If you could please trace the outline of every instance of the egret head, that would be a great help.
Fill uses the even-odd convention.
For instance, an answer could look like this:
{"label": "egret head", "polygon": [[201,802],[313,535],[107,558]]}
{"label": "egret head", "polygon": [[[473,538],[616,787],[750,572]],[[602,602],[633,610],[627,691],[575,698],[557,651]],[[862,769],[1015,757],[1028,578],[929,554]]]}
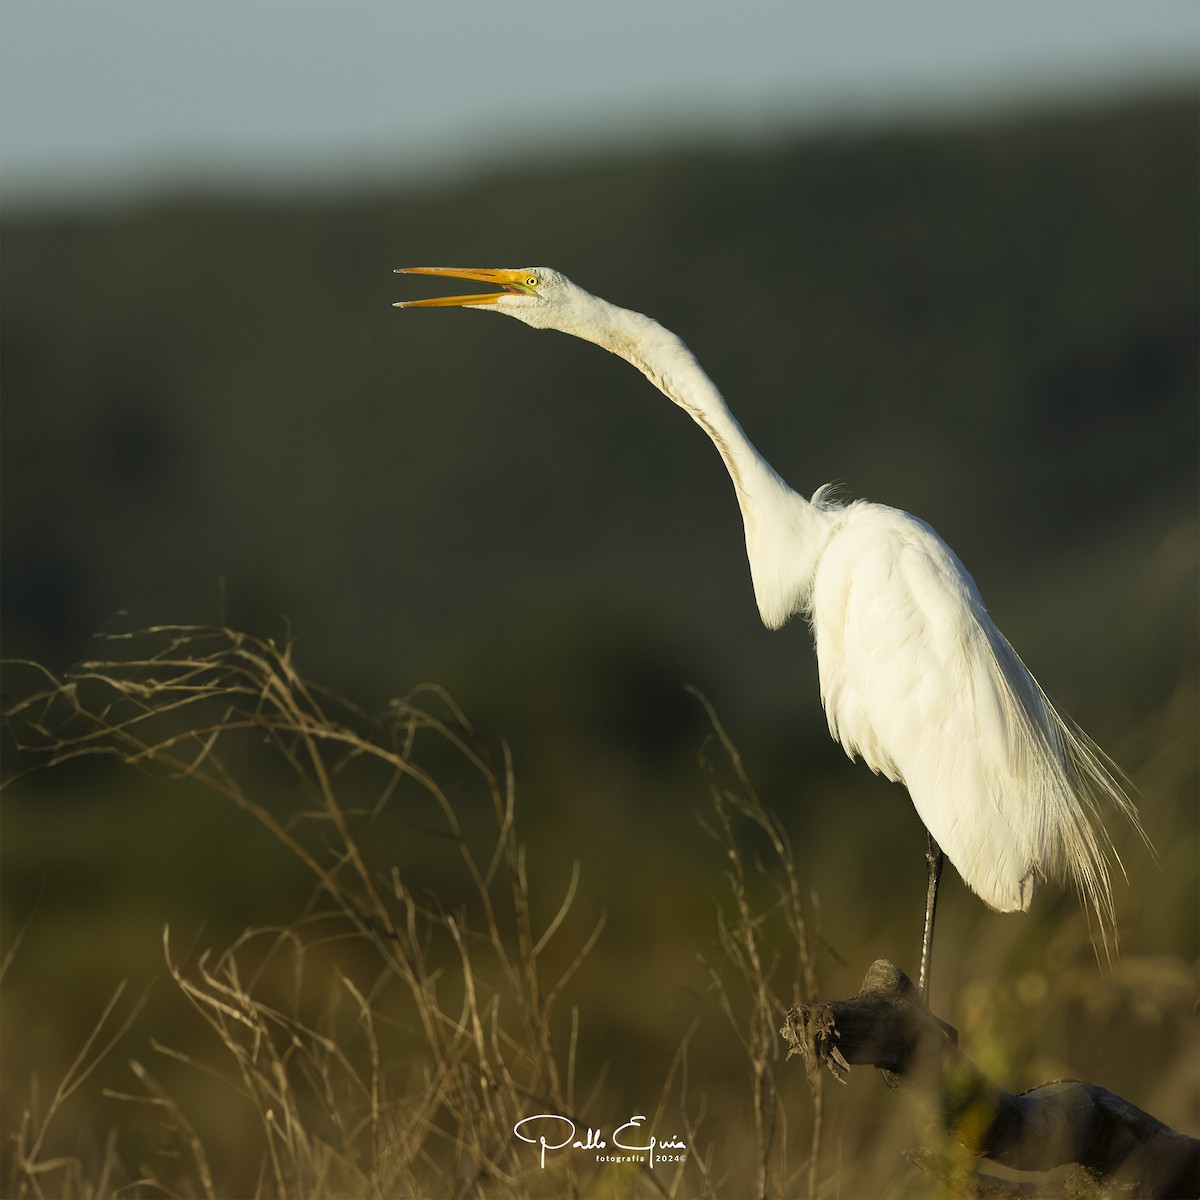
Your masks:
{"label": "egret head", "polygon": [[397,302],[394,306],[400,308],[458,306],[480,307],[514,317],[532,326],[542,328],[561,328],[565,311],[570,309],[573,301],[588,296],[559,272],[547,267],[499,268],[409,267],[396,269],[401,273],[441,276],[490,285],[497,290]]}

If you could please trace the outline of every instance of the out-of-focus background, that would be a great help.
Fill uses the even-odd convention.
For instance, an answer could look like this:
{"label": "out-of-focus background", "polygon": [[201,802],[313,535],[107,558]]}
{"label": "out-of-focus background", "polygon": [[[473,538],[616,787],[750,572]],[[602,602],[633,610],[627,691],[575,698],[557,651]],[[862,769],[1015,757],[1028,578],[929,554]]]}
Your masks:
{"label": "out-of-focus background", "polygon": [[[913,966],[923,898],[923,833],[904,793],[848,763],[827,736],[804,622],[770,634],[758,623],[730,483],[705,435],[626,365],[589,346],[472,312],[395,312],[390,303],[429,289],[390,272],[402,264],[555,265],[598,295],[653,315],[687,339],[760,449],[799,491],[825,483],[915,512],[939,530],[973,573],[996,619],[1044,685],[1129,774],[1159,859],[1116,828],[1129,880],[1117,888],[1126,963],[1143,972],[1067,1053],[1025,1029],[1006,1084],[1031,1086],[1045,1061],[1109,1087],[1193,1134],[1200,1123],[1194,1064],[1197,952],[1197,10],[1193,4],[642,4],[620,0],[602,7],[516,3],[6,4],[0,12],[4,655],[62,669],[93,654],[93,633],[170,622],[219,623],[292,642],[299,669],[371,709],[428,681],[447,688],[486,740],[510,742],[529,852],[556,887],[578,859],[581,905],[611,915],[580,1012],[608,1066],[612,1109],[639,1105],[671,1059],[680,992],[702,991],[720,863],[695,819],[708,787],[696,759],[709,727],[690,683],[718,710],[759,792],[794,836],[803,882],[820,900],[826,994],[848,995],[876,956]],[[298,912],[309,887],[238,813],[128,772],[74,768],[26,775],[3,794],[3,946],[30,922],[4,983],[5,1124],[20,1113],[31,1075],[55,1079],[118,979],[144,986],[161,971],[161,927],[199,946]],[[991,915],[952,877],[945,888],[937,965],[941,1015],[969,1027],[973,1004],[1013,979],[1052,979],[1075,902],[1048,889],[1026,919]],[[189,1035],[160,984],[125,1043]],[[1169,980],[1172,998],[1128,1017],[1145,979]],[[112,1114],[99,1105],[76,1118],[96,1138]],[[32,684],[10,666],[6,705]]]}

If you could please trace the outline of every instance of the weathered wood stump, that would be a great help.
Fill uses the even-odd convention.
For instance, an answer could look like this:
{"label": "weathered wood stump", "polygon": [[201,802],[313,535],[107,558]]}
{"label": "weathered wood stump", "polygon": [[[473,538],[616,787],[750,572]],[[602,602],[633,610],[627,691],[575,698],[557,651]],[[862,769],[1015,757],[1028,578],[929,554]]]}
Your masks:
{"label": "weathered wood stump", "polygon": [[1071,1080],[1054,1081],[1014,1096],[991,1081],[959,1050],[957,1032],[930,1013],[913,983],[894,964],[882,959],[872,964],[857,995],[847,1000],[814,1002],[789,1011],[781,1033],[789,1045],[788,1057],[802,1053],[810,1079],[825,1066],[840,1080],[854,1064],[879,1068],[892,1086],[926,1097],[945,1130],[972,1154],[1020,1171],[1044,1172],[1066,1164],[1080,1164],[1105,1190],[1142,1197],[1197,1197],[1200,1193],[1200,1140],[1176,1132],[1122,1098],[1097,1085]]}

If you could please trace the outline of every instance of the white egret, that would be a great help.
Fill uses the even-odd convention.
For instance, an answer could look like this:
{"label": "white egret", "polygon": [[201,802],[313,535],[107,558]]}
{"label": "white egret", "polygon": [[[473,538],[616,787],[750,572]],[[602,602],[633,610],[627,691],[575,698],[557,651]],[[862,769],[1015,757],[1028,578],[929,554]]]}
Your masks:
{"label": "white egret", "polygon": [[787,486],[749,441],[718,390],[681,339],[650,318],[595,297],[550,268],[495,269],[418,267],[401,271],[473,281],[499,290],[401,302],[396,307],[474,306],[591,341],[632,364],[710,436],[729,471],[743,519],[750,572],[761,619],[772,630],[801,613],[811,622],[828,729],[850,757],[906,787],[928,834],[928,887],[918,986],[927,998],[938,886],[944,854],[984,902],[996,911],[1027,911],[1042,879],[1071,880],[1095,917],[1106,952],[1116,943],[1110,868],[1116,853],[1101,821],[1101,801],[1108,802],[1140,828],[1134,808],[1088,737],[1060,714],[993,623],[967,570],[931,527],[903,511],[867,501],[838,502],[822,487],[808,500]]}

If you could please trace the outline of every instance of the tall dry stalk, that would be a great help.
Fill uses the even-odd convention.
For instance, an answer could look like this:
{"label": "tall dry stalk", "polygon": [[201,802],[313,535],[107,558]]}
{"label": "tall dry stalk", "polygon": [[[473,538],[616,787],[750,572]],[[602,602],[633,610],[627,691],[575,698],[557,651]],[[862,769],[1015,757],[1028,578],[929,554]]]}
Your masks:
{"label": "tall dry stalk", "polygon": [[[800,1173],[788,1165],[787,1124],[780,1106],[780,1070],[785,1059],[778,1030],[786,1012],[803,998],[817,998],[816,954],[817,934],[807,920],[790,839],[776,815],[765,808],[748,778],[739,753],[706,697],[692,689],[706,709],[723,762],[706,753],[701,758],[709,774],[713,822],[706,827],[726,858],[725,876],[733,911],[718,913],[719,942],[725,965],[707,963],[712,989],[745,1056],[751,1075],[755,1141],[756,1195],[762,1197],[794,1195]],[[812,1088],[812,1117],[804,1177],[804,1194],[816,1197],[823,1123],[824,1081],[818,1078]],[[752,871],[747,864],[747,839],[737,826],[739,818],[764,837],[766,853],[755,857]],[[733,773],[730,785],[722,781],[723,766]],[[755,899],[765,887],[766,900]]]}

